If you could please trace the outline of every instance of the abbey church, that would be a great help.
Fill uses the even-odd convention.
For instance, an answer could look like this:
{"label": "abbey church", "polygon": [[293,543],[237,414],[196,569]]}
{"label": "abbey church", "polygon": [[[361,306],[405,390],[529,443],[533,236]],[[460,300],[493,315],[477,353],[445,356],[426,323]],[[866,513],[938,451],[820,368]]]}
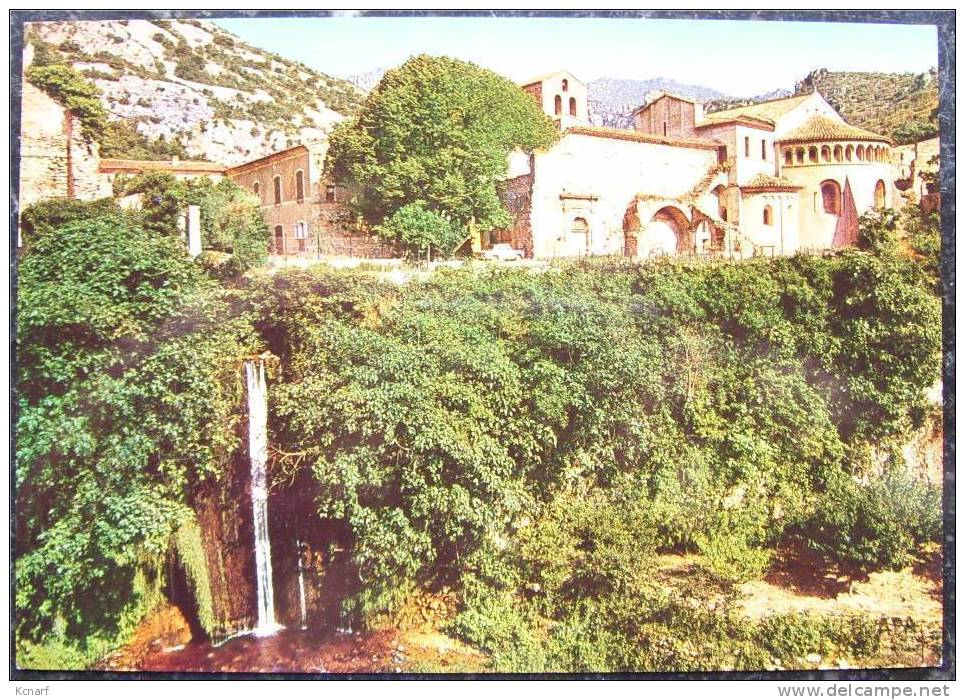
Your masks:
{"label": "abbey church", "polygon": [[489,243],[506,242],[538,259],[591,255],[623,255],[635,257],[668,254],[721,255],[731,257],[769,256],[845,247],[857,243],[858,217],[870,209],[896,206],[891,139],[847,124],[818,92],[707,114],[695,100],[665,93],[633,112],[633,130],[593,127],[588,120],[587,87],[569,72],[559,71],[522,85],[561,128],[560,141],[545,151],[513,153],[502,195],[515,220],[509,228],[491,233]]}

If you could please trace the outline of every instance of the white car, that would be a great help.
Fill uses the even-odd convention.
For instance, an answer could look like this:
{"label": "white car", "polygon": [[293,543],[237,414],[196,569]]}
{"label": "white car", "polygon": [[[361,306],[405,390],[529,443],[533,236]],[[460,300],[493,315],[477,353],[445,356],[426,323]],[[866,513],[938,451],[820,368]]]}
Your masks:
{"label": "white car", "polygon": [[524,251],[512,248],[509,244],[505,243],[494,244],[490,249],[483,252],[482,256],[484,260],[497,261],[509,261],[522,260],[525,254]]}

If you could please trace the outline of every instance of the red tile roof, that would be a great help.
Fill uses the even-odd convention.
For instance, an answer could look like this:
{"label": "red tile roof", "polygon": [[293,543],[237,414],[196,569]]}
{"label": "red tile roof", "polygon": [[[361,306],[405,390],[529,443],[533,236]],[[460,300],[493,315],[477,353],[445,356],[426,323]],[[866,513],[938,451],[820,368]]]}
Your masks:
{"label": "red tile roof", "polygon": [[640,131],[588,126],[574,126],[566,129],[564,134],[571,134],[655,144],[686,148],[695,148],[711,150],[716,150],[718,144],[708,141],[689,140],[664,137],[645,133]]}
{"label": "red tile roof", "polygon": [[152,170],[166,172],[226,173],[226,168],[223,164],[205,161],[165,160],[161,161],[120,159],[102,159],[99,164],[99,172],[140,172]]}
{"label": "red tile roof", "polygon": [[743,191],[788,191],[802,189],[803,186],[795,183],[789,179],[765,174],[758,174],[752,181],[740,188]]}
{"label": "red tile roof", "polygon": [[894,144],[890,138],[853,126],[842,121],[838,121],[822,115],[816,115],[807,120],[800,126],[783,135],[779,140],[783,143],[818,141],[841,141],[864,140],[879,141]]}

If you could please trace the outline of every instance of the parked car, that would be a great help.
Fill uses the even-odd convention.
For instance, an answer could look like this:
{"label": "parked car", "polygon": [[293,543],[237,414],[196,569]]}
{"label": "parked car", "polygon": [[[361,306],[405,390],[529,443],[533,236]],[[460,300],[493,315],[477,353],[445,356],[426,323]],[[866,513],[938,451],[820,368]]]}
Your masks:
{"label": "parked car", "polygon": [[494,244],[493,247],[483,252],[482,256],[484,260],[499,261],[510,261],[521,260],[525,255],[524,251],[512,248],[509,244],[505,243]]}

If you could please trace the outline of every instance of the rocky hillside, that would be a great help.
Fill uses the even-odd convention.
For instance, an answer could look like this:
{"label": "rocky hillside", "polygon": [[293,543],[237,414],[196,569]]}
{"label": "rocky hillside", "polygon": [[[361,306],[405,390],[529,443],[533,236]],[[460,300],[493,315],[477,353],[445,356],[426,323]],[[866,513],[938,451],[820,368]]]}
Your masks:
{"label": "rocky hillside", "polygon": [[818,90],[841,114],[850,123],[875,132],[890,136],[900,143],[916,142],[935,136],[938,132],[937,112],[939,99],[937,75],[934,70],[922,74],[905,73],[833,72],[820,68],[811,73],[796,85],[795,94],[801,94]]}
{"label": "rocky hillside", "polygon": [[[126,20],[98,22],[32,23],[28,30],[28,53],[35,59],[42,56],[45,63],[68,63],[98,87],[110,119],[134,129],[149,140],[183,145],[186,155],[234,165],[304,141],[324,140],[334,124],[354,109],[363,94],[350,83],[315,71],[304,65],[251,46],[210,22],[197,20]],[[124,143],[103,149],[116,157],[123,156]]]}
{"label": "rocky hillside", "polygon": [[632,128],[632,111],[646,103],[660,92],[668,92],[696,99],[703,102],[725,98],[722,93],[707,87],[682,83],[668,78],[656,78],[644,80],[636,80],[601,78],[587,83],[590,118],[594,124],[617,128]]}

